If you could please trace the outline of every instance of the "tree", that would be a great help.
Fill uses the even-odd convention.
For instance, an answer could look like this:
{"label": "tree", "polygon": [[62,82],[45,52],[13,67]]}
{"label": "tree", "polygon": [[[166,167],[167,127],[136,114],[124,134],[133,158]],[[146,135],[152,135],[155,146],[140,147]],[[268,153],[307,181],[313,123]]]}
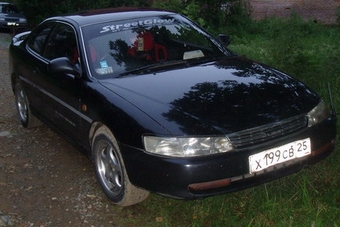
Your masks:
{"label": "tree", "polygon": [[19,7],[24,13],[27,18],[30,25],[35,26],[44,19],[51,16],[59,15],[84,10],[93,9],[114,7],[131,6],[137,6],[141,7],[150,6],[150,2],[143,0],[100,0],[96,1],[80,0],[51,0],[47,1],[43,0],[29,0],[31,1],[23,0],[17,0],[16,3]]}
{"label": "tree", "polygon": [[171,10],[182,13],[206,28],[216,31],[220,30],[228,26],[236,26],[242,24],[247,24],[250,19],[250,9],[249,0],[154,0],[153,6],[157,7]]}

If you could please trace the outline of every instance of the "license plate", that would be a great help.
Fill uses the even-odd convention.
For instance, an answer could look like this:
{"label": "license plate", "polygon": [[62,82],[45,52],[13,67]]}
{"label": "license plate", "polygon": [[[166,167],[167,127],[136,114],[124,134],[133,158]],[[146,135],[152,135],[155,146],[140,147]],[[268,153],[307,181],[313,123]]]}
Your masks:
{"label": "license plate", "polygon": [[8,22],[7,25],[10,26],[15,26],[16,24],[16,22]]}
{"label": "license plate", "polygon": [[249,165],[250,173],[253,173],[261,171],[269,167],[294,159],[309,155],[311,153],[311,149],[310,138],[305,138],[307,139],[300,140],[286,144],[282,146],[270,149],[253,155],[249,156]]}

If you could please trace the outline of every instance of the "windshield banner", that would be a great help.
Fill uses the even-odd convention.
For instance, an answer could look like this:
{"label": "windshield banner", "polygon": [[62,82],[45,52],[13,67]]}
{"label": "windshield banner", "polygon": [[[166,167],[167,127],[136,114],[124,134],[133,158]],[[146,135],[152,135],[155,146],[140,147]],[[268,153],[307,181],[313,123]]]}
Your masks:
{"label": "windshield banner", "polygon": [[159,25],[170,24],[174,23],[175,19],[145,19],[147,20],[143,20],[132,22],[130,22],[122,24],[116,24],[112,25],[104,26],[100,32],[101,33],[112,32],[116,32],[120,31],[137,27],[142,26]]}

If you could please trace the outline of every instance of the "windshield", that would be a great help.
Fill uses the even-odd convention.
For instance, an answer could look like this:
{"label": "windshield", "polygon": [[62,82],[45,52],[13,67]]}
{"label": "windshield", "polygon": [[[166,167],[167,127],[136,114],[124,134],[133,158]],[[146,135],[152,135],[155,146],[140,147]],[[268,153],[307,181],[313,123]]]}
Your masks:
{"label": "windshield", "polygon": [[166,65],[169,63],[173,64],[174,61],[179,61],[186,62],[202,60],[212,60],[224,56],[225,49],[215,40],[188,20],[180,16],[171,16],[152,18],[138,18],[130,20],[119,21],[102,23],[84,27],[83,31],[85,43],[86,53],[92,75],[97,78],[103,78],[114,77],[143,68],[150,66],[154,68],[155,64]]}

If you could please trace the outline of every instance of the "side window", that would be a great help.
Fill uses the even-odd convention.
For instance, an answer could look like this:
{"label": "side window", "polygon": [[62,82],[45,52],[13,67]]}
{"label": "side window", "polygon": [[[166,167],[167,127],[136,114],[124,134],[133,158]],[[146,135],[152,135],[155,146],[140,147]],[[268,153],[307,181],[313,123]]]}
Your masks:
{"label": "side window", "polygon": [[43,50],[49,35],[52,30],[54,23],[47,23],[39,29],[32,32],[33,33],[30,37],[28,41],[28,45],[32,50],[41,55],[42,55]]}
{"label": "side window", "polygon": [[78,62],[78,53],[75,34],[74,29],[70,26],[66,24],[59,24],[56,28],[52,33],[50,38],[48,42],[43,56],[50,60],[61,57],[65,57],[69,58],[70,61],[74,63],[74,64]]}

